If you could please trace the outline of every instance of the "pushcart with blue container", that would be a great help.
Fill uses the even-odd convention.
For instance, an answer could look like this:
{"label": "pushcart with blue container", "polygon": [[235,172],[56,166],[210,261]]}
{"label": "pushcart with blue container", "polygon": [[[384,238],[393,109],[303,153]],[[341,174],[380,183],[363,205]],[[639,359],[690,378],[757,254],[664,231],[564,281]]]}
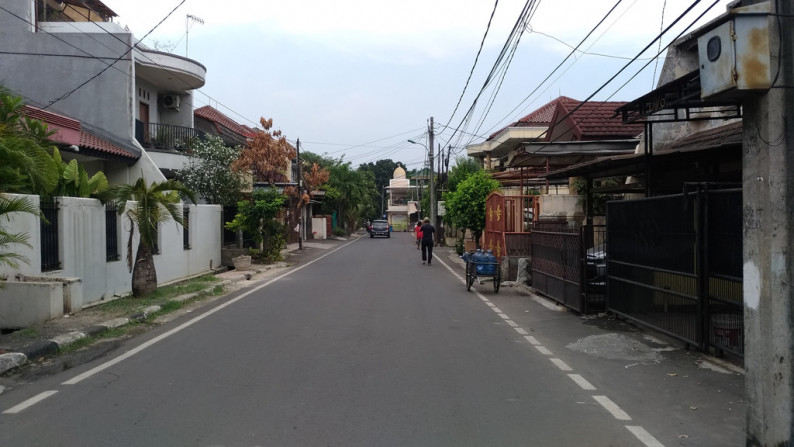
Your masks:
{"label": "pushcart with blue container", "polygon": [[501,277],[501,269],[497,259],[490,250],[485,251],[478,249],[475,251],[467,252],[462,256],[465,262],[465,278],[467,290],[470,290],[475,280],[480,284],[490,281],[493,283],[494,292],[498,293],[500,287]]}

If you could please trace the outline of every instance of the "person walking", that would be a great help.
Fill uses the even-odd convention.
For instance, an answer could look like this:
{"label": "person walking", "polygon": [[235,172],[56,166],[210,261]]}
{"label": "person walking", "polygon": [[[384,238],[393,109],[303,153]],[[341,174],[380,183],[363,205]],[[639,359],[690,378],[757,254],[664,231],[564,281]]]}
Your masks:
{"label": "person walking", "polygon": [[430,222],[430,218],[425,217],[423,221],[424,223],[421,228],[422,236],[422,240],[421,247],[423,264],[431,265],[432,259],[432,253],[433,249],[435,228]]}
{"label": "person walking", "polygon": [[416,244],[418,251],[421,247],[421,243],[423,235],[421,228],[422,226],[422,222],[420,219],[415,225],[414,229],[416,240]]}

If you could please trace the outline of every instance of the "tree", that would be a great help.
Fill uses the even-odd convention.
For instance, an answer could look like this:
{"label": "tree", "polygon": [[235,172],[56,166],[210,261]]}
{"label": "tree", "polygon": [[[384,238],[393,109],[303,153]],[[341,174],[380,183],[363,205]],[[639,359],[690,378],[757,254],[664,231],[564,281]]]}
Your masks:
{"label": "tree", "polygon": [[385,160],[379,160],[374,163],[368,163],[360,165],[358,169],[371,172],[373,174],[376,194],[373,198],[373,206],[375,210],[379,210],[383,199],[384,187],[389,186],[391,180],[398,163],[393,161],[390,158]]}
{"label": "tree", "polygon": [[227,147],[219,136],[210,135],[204,140],[199,140],[194,144],[191,156],[183,168],[177,174],[177,179],[186,187],[194,191],[197,197],[203,198],[209,204],[234,205],[240,198],[241,192],[246,186],[242,175],[231,168],[241,156],[242,147]]}
{"label": "tree", "polygon": [[[168,180],[159,183],[155,182],[148,186],[144,178],[139,178],[134,184],[116,185],[109,188],[102,196],[102,200],[115,202],[119,215],[126,214],[130,222],[130,232],[127,247],[127,260],[128,266],[132,273],[132,291],[134,296],[141,296],[154,292],[157,287],[157,278],[153,255],[153,249],[157,241],[158,227],[159,223],[173,219],[177,225],[182,225],[182,213],[178,205],[181,201],[180,194],[191,200],[195,205],[196,201],[194,193],[176,180]],[[132,258],[132,245],[134,230],[137,225],[140,239],[133,267]],[[134,201],[133,207],[127,211],[126,207],[128,201]]]}
{"label": "tree", "polygon": [[280,260],[280,251],[284,243],[284,227],[277,222],[275,218],[287,199],[285,195],[278,192],[275,187],[265,189],[258,189],[254,191],[251,200],[242,201],[238,203],[238,212],[232,222],[226,223],[226,228],[234,231],[242,230],[251,235],[265,259],[272,261]]}
{"label": "tree", "polygon": [[[28,242],[29,236],[25,233],[10,233],[0,226],[0,265],[6,265],[13,268],[18,268],[20,262],[26,263],[30,262],[26,257],[10,250],[10,246],[17,244],[23,245],[30,248],[32,246]],[[39,215],[40,211],[27,200],[23,198],[17,198],[11,199],[0,194],[0,218],[4,218],[4,220],[10,220],[10,213],[23,212]]]}
{"label": "tree", "polygon": [[250,172],[256,181],[260,181],[272,185],[286,180],[285,171],[289,168],[291,161],[297,157],[296,149],[290,145],[279,130],[272,130],[273,119],[259,118],[263,129],[256,129],[254,138],[241,153],[239,158],[233,163],[232,168],[238,172]]}
{"label": "tree", "polygon": [[58,181],[58,165],[48,151],[54,146],[48,139],[53,133],[48,131],[45,123],[24,116],[22,100],[0,85],[0,192],[47,194],[53,191]]}
{"label": "tree", "polygon": [[[40,210],[23,198],[9,198],[1,193],[7,192],[26,193],[49,193],[54,189],[58,179],[58,169],[55,160],[49,155],[48,150],[53,144],[47,139],[51,134],[44,123],[23,116],[23,101],[0,84],[0,220],[10,221],[12,213],[23,212],[41,216]],[[18,268],[20,262],[27,263],[28,259],[12,250],[12,245],[22,245],[30,247],[27,233],[11,233],[0,226],[0,264]]]}
{"label": "tree", "polygon": [[478,161],[471,157],[461,157],[463,156],[455,158],[455,164],[449,173],[446,187],[448,191],[455,191],[458,184],[469,177],[474,173],[483,170]]}
{"label": "tree", "polygon": [[489,174],[480,170],[471,175],[466,179],[457,184],[456,190],[446,194],[446,219],[465,232],[466,228],[473,232],[475,240],[479,241],[486,222],[486,197],[493,191],[499,188],[499,182],[491,178]]}
{"label": "tree", "polygon": [[329,176],[327,194],[329,200],[338,214],[340,221],[345,222],[350,230],[357,228],[357,223],[362,221],[364,217],[372,215],[375,211],[373,199],[377,194],[373,176],[371,172],[363,170],[352,170],[349,162],[344,162],[340,160],[337,164],[329,169]]}

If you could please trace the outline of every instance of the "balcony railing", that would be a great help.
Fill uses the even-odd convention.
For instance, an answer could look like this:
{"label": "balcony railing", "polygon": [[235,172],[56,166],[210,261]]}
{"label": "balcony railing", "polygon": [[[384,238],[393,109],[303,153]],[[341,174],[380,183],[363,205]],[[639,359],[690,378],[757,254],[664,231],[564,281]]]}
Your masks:
{"label": "balcony railing", "polygon": [[155,123],[145,123],[136,119],[136,139],[144,148],[151,149],[182,152],[191,152],[196,142],[206,139],[205,133],[193,128]]}

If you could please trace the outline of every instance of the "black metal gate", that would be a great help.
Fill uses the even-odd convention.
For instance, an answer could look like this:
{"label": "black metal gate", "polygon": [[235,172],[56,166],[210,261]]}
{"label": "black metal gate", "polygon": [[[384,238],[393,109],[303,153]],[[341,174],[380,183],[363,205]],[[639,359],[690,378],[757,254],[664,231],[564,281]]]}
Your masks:
{"label": "black metal gate", "polygon": [[537,222],[533,228],[531,242],[532,264],[532,286],[534,290],[577,312],[584,313],[596,312],[605,310],[606,265],[604,243],[604,228],[597,226],[580,226],[567,222]]}
{"label": "black metal gate", "polygon": [[742,223],[741,190],[709,190],[709,184],[695,185],[694,191],[678,195],[608,203],[607,232],[608,247],[607,268],[607,296],[608,310],[706,350],[711,347],[741,355],[743,351],[742,288]]}

